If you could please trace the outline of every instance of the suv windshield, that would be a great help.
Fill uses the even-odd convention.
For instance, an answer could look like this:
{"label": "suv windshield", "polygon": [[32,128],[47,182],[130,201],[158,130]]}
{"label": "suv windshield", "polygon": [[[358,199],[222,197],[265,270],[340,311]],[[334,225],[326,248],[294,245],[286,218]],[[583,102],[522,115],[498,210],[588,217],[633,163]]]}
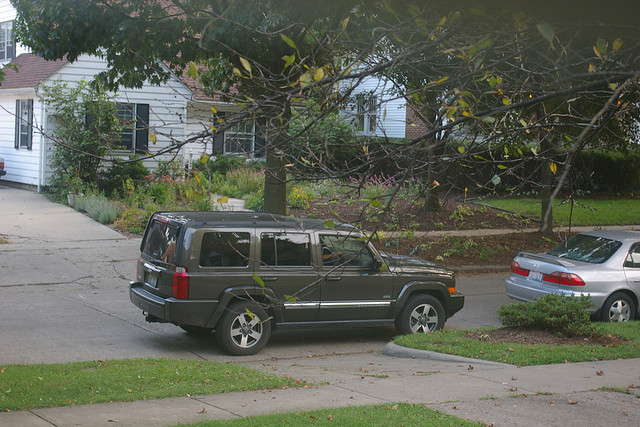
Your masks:
{"label": "suv windshield", "polygon": [[548,254],[577,261],[592,263],[602,263],[608,260],[620,247],[622,243],[618,241],[594,236],[580,234],[574,236],[547,252]]}
{"label": "suv windshield", "polygon": [[170,264],[175,264],[175,254],[176,240],[178,232],[177,228],[168,224],[157,221],[153,221],[146,235],[146,239],[143,245],[142,252],[147,255]]}

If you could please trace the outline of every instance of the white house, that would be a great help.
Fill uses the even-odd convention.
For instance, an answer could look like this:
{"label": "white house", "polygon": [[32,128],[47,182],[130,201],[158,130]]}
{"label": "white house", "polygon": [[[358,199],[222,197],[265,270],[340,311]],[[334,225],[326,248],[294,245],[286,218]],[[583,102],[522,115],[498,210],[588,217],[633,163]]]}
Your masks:
{"label": "white house", "polygon": [[[48,184],[50,175],[49,157],[55,144],[47,137],[53,131],[42,96],[42,87],[59,82],[72,86],[83,80],[88,82],[107,67],[107,62],[96,56],[83,55],[72,63],[64,60],[48,61],[29,53],[27,49],[14,42],[12,29],[16,14],[9,0],[0,0],[0,67],[11,62],[16,69],[5,67],[5,79],[0,85],[0,157],[4,157],[7,174],[1,179],[40,189]],[[212,132],[217,119],[227,117],[239,111],[237,106],[211,98],[201,91],[196,81],[186,76],[173,76],[163,85],[144,84],[140,89],[121,88],[114,96],[122,120],[136,123],[122,134],[123,149],[114,153],[123,157],[139,152],[157,152],[175,143],[185,144],[179,153],[189,160],[198,158],[202,154],[236,154],[263,157],[265,142],[260,131],[261,122],[254,120],[238,121],[223,132]],[[363,81],[353,92],[351,108],[344,115],[356,128],[359,134],[396,138],[408,137],[410,114],[403,99],[396,96],[391,85],[383,79],[372,77]],[[157,164],[156,159],[146,161],[145,165],[152,168]]]}

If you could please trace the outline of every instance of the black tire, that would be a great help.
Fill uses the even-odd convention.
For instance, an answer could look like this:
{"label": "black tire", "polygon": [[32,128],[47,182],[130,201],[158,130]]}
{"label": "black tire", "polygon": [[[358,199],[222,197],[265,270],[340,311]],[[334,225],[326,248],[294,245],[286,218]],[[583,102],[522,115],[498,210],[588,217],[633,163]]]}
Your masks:
{"label": "black tire", "polygon": [[413,297],[406,303],[396,321],[396,329],[399,334],[404,335],[419,333],[427,333],[444,328],[445,319],[445,312],[443,307],[438,299],[430,295],[419,295]]}
{"label": "black tire", "polygon": [[213,330],[212,328],[208,328],[204,327],[188,325],[178,325],[180,328],[184,330],[187,334],[195,337],[199,337],[209,335]]}
{"label": "black tire", "polygon": [[605,322],[622,322],[634,320],[636,316],[636,310],[635,305],[631,297],[624,293],[619,292],[611,295],[605,302],[602,307],[601,320]]}
{"label": "black tire", "polygon": [[216,328],[216,337],[220,345],[229,353],[233,355],[252,355],[258,353],[266,344],[269,339],[271,332],[271,323],[265,310],[258,303],[247,302],[243,301],[230,305],[225,311]]}

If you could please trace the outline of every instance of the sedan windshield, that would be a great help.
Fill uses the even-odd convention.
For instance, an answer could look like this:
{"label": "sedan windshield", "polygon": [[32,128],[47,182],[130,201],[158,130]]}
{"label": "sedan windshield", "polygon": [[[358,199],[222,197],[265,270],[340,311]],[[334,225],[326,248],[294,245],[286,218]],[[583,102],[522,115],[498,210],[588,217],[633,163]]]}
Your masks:
{"label": "sedan windshield", "polygon": [[588,235],[579,234],[574,236],[547,252],[548,254],[577,261],[592,263],[602,263],[608,260],[620,247],[623,244],[619,241]]}

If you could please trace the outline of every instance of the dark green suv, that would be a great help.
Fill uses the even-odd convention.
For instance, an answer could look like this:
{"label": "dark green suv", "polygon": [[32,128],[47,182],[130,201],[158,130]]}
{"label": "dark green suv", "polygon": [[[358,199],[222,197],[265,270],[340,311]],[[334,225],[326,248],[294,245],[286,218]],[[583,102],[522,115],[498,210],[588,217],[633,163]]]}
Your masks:
{"label": "dark green suv", "polygon": [[430,332],[443,327],[446,319],[464,307],[464,296],[456,291],[454,273],[427,261],[404,257],[395,257],[379,253],[358,228],[343,224],[335,225],[318,220],[293,218],[269,214],[241,212],[159,212],[152,215],[146,227],[137,268],[137,281],[130,283],[130,300],[143,311],[148,322],[170,322],[193,334],[214,332],[224,350],[236,355],[255,354],[266,344],[273,328],[303,328],[313,326],[371,326],[395,324],[400,334]]}

